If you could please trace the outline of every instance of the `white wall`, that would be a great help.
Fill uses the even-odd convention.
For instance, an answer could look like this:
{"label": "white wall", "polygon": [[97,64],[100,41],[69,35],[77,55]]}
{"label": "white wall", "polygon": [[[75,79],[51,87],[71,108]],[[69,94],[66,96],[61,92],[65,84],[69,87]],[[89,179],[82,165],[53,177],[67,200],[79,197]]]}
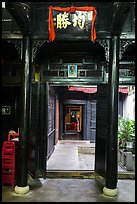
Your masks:
{"label": "white wall", "polygon": [[135,120],[135,90],[134,92],[126,96],[123,106],[123,116],[129,119],[131,119]]}

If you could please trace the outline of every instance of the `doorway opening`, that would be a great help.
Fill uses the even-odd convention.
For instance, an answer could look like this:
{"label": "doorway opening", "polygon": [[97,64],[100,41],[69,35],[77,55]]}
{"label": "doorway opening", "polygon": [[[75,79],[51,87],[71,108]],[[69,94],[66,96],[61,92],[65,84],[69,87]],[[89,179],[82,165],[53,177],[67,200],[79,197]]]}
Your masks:
{"label": "doorway opening", "polygon": [[[96,100],[95,101],[96,94],[92,94],[95,95],[91,97],[89,93],[88,94],[83,92],[77,91],[69,91],[67,86],[62,86],[58,87],[55,87],[55,94],[57,92],[58,99],[56,99],[55,122],[56,120],[55,129],[55,136],[52,136],[56,138],[56,143],[55,141],[54,149],[47,161],[47,171],[55,171],[59,170],[63,171],[63,170],[67,171],[76,170],[94,171],[95,167],[94,168],[95,162],[95,133],[96,125],[95,126],[96,114]],[[52,101],[52,97],[50,92],[49,98],[50,104]],[[48,143],[49,145],[52,143]],[[94,139],[92,140],[93,136]]]}
{"label": "doorway opening", "polygon": [[83,119],[82,116],[83,116],[82,112],[83,108],[82,105],[77,105],[73,104],[75,105],[65,105],[63,106],[64,118],[64,130],[63,139],[62,137],[63,141],[65,139],[82,140],[83,138],[82,132],[82,128],[83,122],[82,124]]}
{"label": "doorway opening", "polygon": [[[86,157],[90,151],[95,159],[96,126],[96,116],[97,84],[108,80],[102,76],[107,70],[104,48],[97,42],[93,44],[84,41],[78,42],[57,42],[57,41],[52,44],[46,42],[38,49],[36,59],[36,64],[42,64],[41,69],[42,74],[41,78],[45,83],[45,81],[49,82],[49,89],[50,93],[49,98],[50,107],[48,111],[49,115],[49,120],[47,126],[48,133],[47,135],[48,139],[47,143],[48,147],[47,153],[48,155],[47,170],[64,170],[68,170],[72,169],[74,164],[77,164],[73,170],[81,170],[81,163],[84,161],[86,165],[82,168],[85,170],[94,170],[94,163],[90,157],[89,162],[85,161]],[[59,112],[57,113],[54,109],[56,99],[58,102]],[[76,73],[70,73],[70,67],[74,66]],[[60,155],[57,151],[59,146],[63,147],[61,148]],[[49,164],[54,155],[56,155],[54,160],[53,162]],[[66,108],[70,111],[68,115],[66,115]],[[79,159],[79,155],[83,153],[83,158]],[[78,118],[78,112],[83,114]],[[66,162],[61,167],[62,161]],[[93,92],[89,92],[91,87]],[[68,152],[67,156],[63,154]],[[72,90],[73,86],[76,90]],[[56,157],[59,154],[60,158]],[[55,168],[55,163],[58,165]],[[87,167],[87,164],[92,165]],[[101,66],[103,62],[104,66]],[[74,106],[73,108],[68,106]]]}

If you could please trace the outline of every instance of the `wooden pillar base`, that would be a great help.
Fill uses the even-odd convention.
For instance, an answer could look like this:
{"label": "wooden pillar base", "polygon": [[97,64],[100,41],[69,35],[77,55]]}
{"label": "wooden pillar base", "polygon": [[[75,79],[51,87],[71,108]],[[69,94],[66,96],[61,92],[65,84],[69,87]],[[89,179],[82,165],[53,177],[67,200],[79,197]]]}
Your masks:
{"label": "wooden pillar base", "polygon": [[16,194],[18,194],[23,195],[28,193],[29,191],[29,186],[21,187],[15,186],[15,189],[14,190]]}
{"label": "wooden pillar base", "polygon": [[103,193],[105,196],[112,197],[117,197],[118,193],[118,189],[119,188],[111,189],[104,187],[103,189]]}

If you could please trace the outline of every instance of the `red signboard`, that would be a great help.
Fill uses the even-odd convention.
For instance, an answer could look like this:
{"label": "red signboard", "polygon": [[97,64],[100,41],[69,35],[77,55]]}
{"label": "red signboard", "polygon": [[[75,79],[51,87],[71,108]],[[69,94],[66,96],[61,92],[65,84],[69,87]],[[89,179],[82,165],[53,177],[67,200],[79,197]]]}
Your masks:
{"label": "red signboard", "polygon": [[83,26],[82,21],[84,24],[84,15],[80,14],[82,15],[76,16],[75,13],[77,12],[75,11],[88,12],[92,12],[91,23],[91,30],[90,34],[91,38],[91,41],[94,42],[96,38],[95,21],[96,16],[96,12],[95,8],[91,6],[81,7],[75,7],[73,6],[65,8],[59,7],[55,7],[49,6],[49,24],[48,28],[49,32],[49,40],[50,42],[54,41],[56,37],[55,28],[53,17],[53,10],[57,11],[64,12],[62,15],[62,13],[58,15],[59,25],[58,23],[59,28],[63,25],[66,30],[66,27],[70,25],[71,23],[70,21],[69,23],[68,15],[66,14],[70,13],[75,15],[75,19],[74,20],[76,21],[73,21],[73,24],[75,27],[77,23],[81,29]]}

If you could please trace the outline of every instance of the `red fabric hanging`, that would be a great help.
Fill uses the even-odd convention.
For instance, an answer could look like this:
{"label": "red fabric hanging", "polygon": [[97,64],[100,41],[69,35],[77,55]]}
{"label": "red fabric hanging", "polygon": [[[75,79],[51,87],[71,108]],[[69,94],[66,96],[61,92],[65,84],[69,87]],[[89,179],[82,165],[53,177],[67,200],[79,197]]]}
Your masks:
{"label": "red fabric hanging", "polygon": [[56,36],[55,31],[53,19],[52,12],[52,10],[61,11],[73,13],[75,13],[76,10],[81,11],[93,11],[93,14],[91,28],[91,41],[94,42],[96,38],[96,32],[95,27],[94,25],[96,16],[96,12],[95,8],[91,6],[81,7],[75,7],[73,6],[65,8],[57,7],[55,7],[49,6],[49,25],[48,23],[49,27],[48,25],[49,35],[49,40],[50,42],[54,41]]}
{"label": "red fabric hanging", "polygon": [[67,88],[69,89],[67,90],[72,91],[81,91],[85,93],[96,93],[97,91],[97,87],[84,87],[78,86],[80,87],[71,86]]}
{"label": "red fabric hanging", "polygon": [[119,92],[123,93],[124,94],[128,94],[128,87],[119,87]]}
{"label": "red fabric hanging", "polygon": [[[68,89],[70,91],[81,91],[85,93],[96,93],[97,91],[97,87],[84,87],[78,86],[80,87],[75,86],[77,87],[73,86],[69,86]],[[123,93],[124,94],[128,94],[128,87],[119,87],[119,92]]]}

